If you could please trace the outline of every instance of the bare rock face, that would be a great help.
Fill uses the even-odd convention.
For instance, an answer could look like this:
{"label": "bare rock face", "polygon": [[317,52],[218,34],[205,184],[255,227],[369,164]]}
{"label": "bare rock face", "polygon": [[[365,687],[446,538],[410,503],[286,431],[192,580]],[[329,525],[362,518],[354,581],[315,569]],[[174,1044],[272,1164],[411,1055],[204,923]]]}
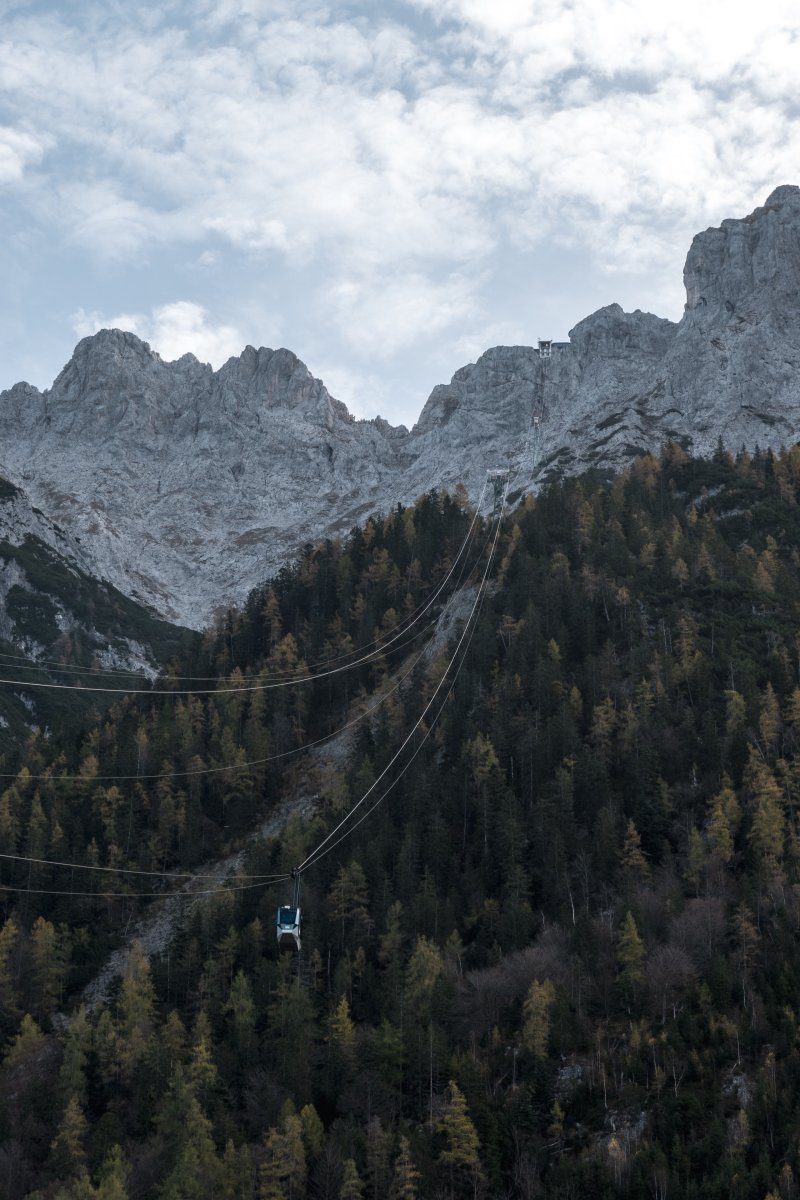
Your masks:
{"label": "bare rock face", "polygon": [[794,327],[798,316],[798,271],[800,267],[800,188],[787,185],[776,188],[763,206],[744,219],[725,219],[719,229],[710,229],[694,237],[683,272],[688,301],[686,307],[700,325],[736,321],[766,310],[779,321],[786,316]]}
{"label": "bare rock face", "polygon": [[[516,488],[528,488],[550,475],[594,465],[614,467],[675,437],[696,453],[708,453],[718,445],[777,446],[800,437],[800,188],[784,185],[750,215],[696,235],[684,271],[688,305],[679,323],[609,305],[580,322],[548,358],[531,346],[495,347],[434,389],[412,431],[382,421],[356,421],[291,351],[247,348],[216,372],[190,355],[168,364],[132,334],[108,329],[82,341],[50,390],[43,393],[24,383],[0,394],[0,473],[24,488],[33,504],[70,536],[95,574],[171,619],[199,627],[223,604],[237,603],[313,538],[341,533],[370,513],[434,488],[463,482],[476,497],[490,467],[511,466]],[[529,452],[532,412],[542,412],[542,455],[535,465]]]}
{"label": "bare rock face", "polygon": [[[0,674],[19,674],[18,656],[30,662],[93,662],[102,668],[154,675],[162,662],[185,642],[180,630],[160,619],[109,584],[97,578],[94,554],[86,553],[79,537],[72,536],[48,519],[17,486],[0,477],[0,641],[15,647],[15,654],[0,654]],[[25,703],[32,713],[37,707],[41,694],[30,688]],[[3,707],[7,709],[8,693],[4,693]],[[0,730],[5,727],[0,713]]]}
{"label": "bare rock face", "polygon": [[[555,473],[595,466],[618,467],[637,453],[658,449],[668,438],[678,439],[696,454],[712,453],[720,440],[731,449],[787,445],[800,437],[800,187],[784,186],[774,190],[765,205],[741,220],[730,220],[695,237],[686,262],[687,306],[677,324],[643,312],[626,313],[615,303],[597,311],[572,329],[568,346],[554,348],[551,358],[541,358],[532,347],[490,349],[475,365],[459,370],[449,386],[435,389],[411,437],[425,446],[411,473],[421,480],[425,463],[436,463],[444,479],[465,478],[473,491],[479,476],[471,473],[467,446],[482,465],[520,464],[520,481],[527,485]],[[534,476],[519,460],[532,407],[543,406],[543,456]]]}
{"label": "bare rock face", "polygon": [[0,397],[0,471],[22,486],[36,504],[91,551],[96,573],[170,618],[195,625],[205,622],[217,606],[244,598],[251,587],[274,571],[308,538],[352,524],[384,499],[377,486],[387,470],[396,467],[392,440],[374,422],[357,422],[291,352],[249,348],[216,372],[189,355],[168,364],[132,334],[108,329],[82,341],[49,392],[18,385]]}
{"label": "bare rock face", "polygon": [[677,405],[687,418],[695,450],[711,449],[720,434],[730,446],[777,445],[798,439],[800,423],[800,187],[784,186],[776,189],[761,208],[742,220],[725,220],[720,227],[695,236],[684,273],[688,301],[677,339],[665,363],[665,373]]}

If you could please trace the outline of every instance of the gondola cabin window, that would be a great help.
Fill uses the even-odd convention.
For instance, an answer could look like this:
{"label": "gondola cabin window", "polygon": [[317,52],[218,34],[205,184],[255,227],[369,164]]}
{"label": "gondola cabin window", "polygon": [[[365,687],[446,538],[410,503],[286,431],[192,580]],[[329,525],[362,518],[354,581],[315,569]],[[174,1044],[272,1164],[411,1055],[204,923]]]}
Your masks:
{"label": "gondola cabin window", "polygon": [[279,908],[277,915],[277,939],[280,949],[299,950],[300,943],[301,916],[299,907],[286,905]]}

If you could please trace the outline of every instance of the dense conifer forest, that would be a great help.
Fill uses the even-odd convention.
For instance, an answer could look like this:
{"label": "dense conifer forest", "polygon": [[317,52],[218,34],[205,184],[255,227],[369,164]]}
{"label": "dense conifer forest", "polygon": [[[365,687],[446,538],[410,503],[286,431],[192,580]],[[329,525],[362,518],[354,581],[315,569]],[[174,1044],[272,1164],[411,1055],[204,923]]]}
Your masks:
{"label": "dense conifer forest", "polygon": [[[462,599],[434,640],[391,637],[448,574],[473,518],[465,495],[430,494],[336,542],[307,547],[298,561],[169,665],[158,694],[116,697],[69,740],[36,732],[1,765],[0,849],[21,859],[0,858],[0,1194],[11,1200],[260,1200],[502,1197],[793,1200],[800,1194],[800,449],[694,460],[672,444],[614,477],[599,473],[553,482],[534,498],[512,497],[485,596],[453,690],[400,760],[408,768],[366,821],[302,876],[303,948],[299,958],[277,952],[274,913],[287,888],[252,881],[298,864],[378,778],[434,694],[474,597],[493,519],[479,521],[460,580]],[[137,946],[109,1003],[85,1009],[80,993],[166,882],[123,870],[191,872],[240,847],[241,875],[196,903],[165,953],[148,960]],[[315,815],[266,843],[246,837],[281,804],[299,796],[315,800]],[[247,691],[262,683],[307,675],[380,639],[387,651],[357,667],[294,687]],[[294,753],[353,721],[348,733]]]}

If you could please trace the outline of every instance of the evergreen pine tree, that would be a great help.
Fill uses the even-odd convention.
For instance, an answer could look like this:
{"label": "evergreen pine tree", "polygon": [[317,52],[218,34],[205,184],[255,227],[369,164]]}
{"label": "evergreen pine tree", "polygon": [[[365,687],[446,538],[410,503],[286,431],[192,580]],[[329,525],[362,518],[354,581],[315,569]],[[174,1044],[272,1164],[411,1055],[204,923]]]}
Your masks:
{"label": "evergreen pine tree", "polygon": [[632,991],[641,980],[643,975],[643,966],[645,955],[645,948],[633,916],[629,910],[624,920],[619,935],[617,949],[617,956],[621,973],[621,978],[627,989]]}
{"label": "evergreen pine tree", "polygon": [[480,1145],[476,1129],[469,1116],[466,1099],[455,1081],[450,1080],[446,1101],[436,1124],[436,1130],[444,1136],[445,1144],[437,1161],[447,1169],[452,1196],[463,1196],[463,1187],[467,1182],[477,1191],[476,1185],[481,1175],[479,1152]]}
{"label": "evergreen pine tree", "polygon": [[346,997],[342,995],[332,1013],[330,1019],[330,1043],[340,1062],[347,1064],[352,1063],[355,1047],[355,1029],[350,1014],[350,1007]]}
{"label": "evergreen pine tree", "polygon": [[81,1105],[85,1104],[87,1087],[86,1074],[86,1065],[91,1042],[91,1031],[87,1018],[85,1008],[82,1004],[70,1023],[65,1039],[63,1056],[59,1077],[59,1085],[61,1094],[65,1102],[71,1097],[75,1097]]}
{"label": "evergreen pine tree", "polygon": [[344,1163],[342,1181],[339,1191],[339,1200],[362,1200],[364,1192],[363,1185],[355,1161],[351,1158],[347,1158]]}
{"label": "evergreen pine tree", "polygon": [[300,1200],[305,1195],[306,1165],[302,1123],[296,1114],[288,1114],[279,1127],[268,1130],[265,1141],[266,1154],[261,1167],[259,1200]]}
{"label": "evergreen pine tree", "polygon": [[120,995],[117,1025],[118,1032],[119,1060],[125,1074],[131,1074],[149,1052],[154,1031],[155,1017],[155,995],[149,962],[140,943],[135,941],[129,953],[127,968]]}
{"label": "evergreen pine tree", "polygon": [[98,1184],[95,1194],[97,1200],[128,1200],[128,1191],[126,1185],[127,1165],[120,1146],[115,1144],[106,1156],[100,1168]]}
{"label": "evergreen pine tree", "polygon": [[418,1194],[417,1186],[420,1176],[412,1161],[410,1144],[407,1138],[400,1136],[398,1154],[395,1162],[394,1173],[390,1194],[391,1200],[416,1200]]}
{"label": "evergreen pine tree", "polygon": [[86,1156],[84,1145],[88,1125],[77,1098],[73,1096],[69,1100],[55,1136],[50,1146],[49,1169],[54,1179],[68,1180],[80,1174],[86,1163]]}
{"label": "evergreen pine tree", "polygon": [[555,996],[555,990],[550,980],[546,979],[541,982],[535,981],[531,984],[523,1006],[524,1023],[522,1033],[523,1044],[536,1058],[543,1058],[547,1056],[550,1033],[550,1012]]}
{"label": "evergreen pine tree", "polygon": [[642,848],[640,835],[632,819],[627,822],[626,832],[622,850],[622,866],[624,874],[630,886],[635,886],[646,882],[650,876],[650,868]]}
{"label": "evergreen pine tree", "polygon": [[19,936],[19,928],[14,918],[10,917],[0,929],[0,1034],[11,1030],[18,1019],[19,1012],[12,961]]}

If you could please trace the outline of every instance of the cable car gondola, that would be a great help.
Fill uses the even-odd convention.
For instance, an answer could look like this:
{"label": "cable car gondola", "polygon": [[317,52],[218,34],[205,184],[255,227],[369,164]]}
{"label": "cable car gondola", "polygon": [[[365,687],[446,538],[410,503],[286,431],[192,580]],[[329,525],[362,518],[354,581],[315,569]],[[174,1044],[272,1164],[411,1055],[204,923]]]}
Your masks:
{"label": "cable car gondola", "polygon": [[297,868],[292,868],[292,874],[294,885],[292,904],[279,907],[277,914],[277,924],[276,928],[278,945],[281,950],[285,950],[299,952],[301,945],[301,913],[299,905],[299,893],[300,875]]}

